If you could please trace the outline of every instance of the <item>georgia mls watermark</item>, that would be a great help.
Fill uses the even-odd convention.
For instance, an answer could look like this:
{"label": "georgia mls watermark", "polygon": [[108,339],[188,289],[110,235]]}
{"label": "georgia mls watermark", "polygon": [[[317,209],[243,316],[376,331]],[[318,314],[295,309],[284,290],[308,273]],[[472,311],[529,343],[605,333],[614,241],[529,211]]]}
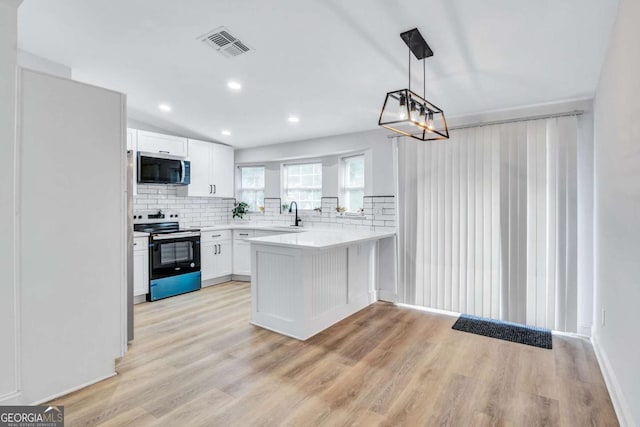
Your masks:
{"label": "georgia mls watermark", "polygon": [[38,406],[0,406],[0,427],[64,427],[64,406],[54,406],[40,405]]}

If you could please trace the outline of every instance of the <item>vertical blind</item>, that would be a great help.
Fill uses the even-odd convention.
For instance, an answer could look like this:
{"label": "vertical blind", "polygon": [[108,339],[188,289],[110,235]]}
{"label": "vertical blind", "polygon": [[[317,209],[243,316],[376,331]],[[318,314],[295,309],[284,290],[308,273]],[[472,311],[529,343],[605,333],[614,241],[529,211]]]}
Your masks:
{"label": "vertical blind", "polygon": [[577,118],[570,116],[453,130],[449,141],[422,143],[403,138],[398,141],[400,255],[399,274],[399,298],[401,302],[572,332],[577,330],[577,238],[576,234],[577,154]]}

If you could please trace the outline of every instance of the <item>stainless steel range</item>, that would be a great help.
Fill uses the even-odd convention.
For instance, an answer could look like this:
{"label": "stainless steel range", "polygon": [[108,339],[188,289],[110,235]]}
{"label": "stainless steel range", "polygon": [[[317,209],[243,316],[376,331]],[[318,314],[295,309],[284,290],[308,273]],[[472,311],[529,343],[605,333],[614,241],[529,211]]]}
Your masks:
{"label": "stainless steel range", "polygon": [[179,212],[169,210],[160,210],[158,211],[148,211],[134,212],[133,216],[134,230],[150,233],[149,246],[150,291],[147,295],[147,301],[153,301],[201,289],[201,274],[200,231],[196,229],[181,229],[179,225]]}

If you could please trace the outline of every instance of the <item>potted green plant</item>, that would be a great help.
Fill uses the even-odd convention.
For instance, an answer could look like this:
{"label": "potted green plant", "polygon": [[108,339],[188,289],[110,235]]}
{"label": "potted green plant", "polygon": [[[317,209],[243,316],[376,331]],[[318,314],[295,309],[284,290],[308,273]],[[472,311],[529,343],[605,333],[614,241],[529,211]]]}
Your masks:
{"label": "potted green plant", "polygon": [[238,202],[240,203],[236,203],[234,209],[232,210],[233,218],[238,218],[242,219],[245,214],[249,212],[249,206],[247,203],[243,202]]}

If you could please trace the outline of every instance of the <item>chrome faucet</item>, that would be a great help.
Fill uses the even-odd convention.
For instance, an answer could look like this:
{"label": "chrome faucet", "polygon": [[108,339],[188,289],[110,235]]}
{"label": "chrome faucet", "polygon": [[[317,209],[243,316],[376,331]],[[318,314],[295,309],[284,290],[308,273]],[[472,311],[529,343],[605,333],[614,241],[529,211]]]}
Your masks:
{"label": "chrome faucet", "polygon": [[294,226],[297,227],[298,227],[301,220],[298,215],[298,207],[297,202],[293,201],[290,203],[289,212],[290,213],[292,213],[293,206],[295,203],[295,217]]}

